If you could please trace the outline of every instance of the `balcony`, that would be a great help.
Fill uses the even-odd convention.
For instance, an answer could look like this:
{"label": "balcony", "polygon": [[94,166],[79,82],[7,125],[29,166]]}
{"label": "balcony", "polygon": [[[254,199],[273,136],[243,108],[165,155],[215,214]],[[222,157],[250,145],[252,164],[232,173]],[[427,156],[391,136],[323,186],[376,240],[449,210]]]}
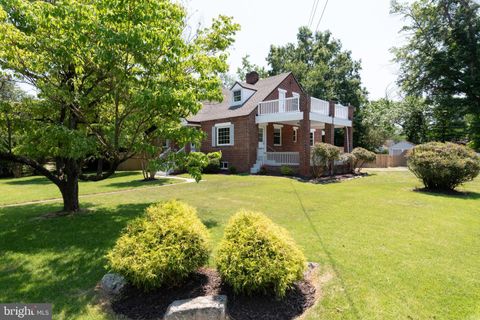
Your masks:
{"label": "balcony", "polygon": [[330,110],[330,102],[323,100],[317,98],[311,97],[310,119],[315,122],[326,123],[333,124],[337,126],[352,126],[352,122],[349,118],[349,108],[340,104],[335,104],[333,110]]}
{"label": "balcony", "polygon": [[285,113],[298,112],[300,111],[299,106],[299,97],[293,97],[291,98],[287,98],[283,100],[272,100],[268,101],[260,102],[258,106],[258,115],[265,115],[270,114]]}
{"label": "balcony", "polygon": [[293,121],[294,122],[303,119],[303,114],[300,110],[299,101],[299,97],[289,97],[291,98],[273,100],[260,102],[258,105],[256,123],[283,122]]}

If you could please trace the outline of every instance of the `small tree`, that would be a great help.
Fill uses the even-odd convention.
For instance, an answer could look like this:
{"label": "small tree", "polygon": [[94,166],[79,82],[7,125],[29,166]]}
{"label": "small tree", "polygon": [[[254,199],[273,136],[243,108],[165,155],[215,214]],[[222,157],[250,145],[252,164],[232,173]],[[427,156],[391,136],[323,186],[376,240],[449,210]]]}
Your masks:
{"label": "small tree", "polygon": [[454,190],[458,185],[474,179],[480,172],[480,157],[470,148],[452,143],[432,142],[416,146],[407,153],[407,163],[409,168],[423,183],[426,189],[442,191]]}
{"label": "small tree", "polygon": [[334,161],[339,159],[340,154],[340,150],[336,147],[330,144],[324,143],[317,143],[313,148],[311,154],[312,161],[313,165],[313,173],[315,177],[321,177],[327,170],[330,175],[333,175]]}
{"label": "small tree", "polygon": [[366,149],[359,147],[353,149],[352,154],[354,156],[354,160],[353,165],[355,171],[356,168],[357,173],[360,173],[362,168],[365,163],[371,162],[376,160],[376,154]]}
{"label": "small tree", "polygon": [[[114,173],[119,164],[141,151],[143,135],[153,126],[159,128],[165,125],[179,129],[181,120],[197,112],[201,107],[201,101],[222,99],[220,74],[228,70],[226,49],[233,43],[233,36],[239,28],[229,17],[221,16],[213,21],[211,27],[200,29],[193,38],[186,37],[187,12],[181,4],[173,0],[155,1],[145,0],[129,1],[113,0],[81,1],[77,0],[49,1],[9,0],[0,2],[0,68],[11,72],[20,80],[31,84],[38,93],[38,103],[24,106],[20,126],[16,133],[18,146],[12,150],[0,149],[0,159],[28,165],[57,185],[63,196],[63,211],[76,212],[80,209],[78,196],[80,179],[97,181],[108,177]],[[82,173],[82,166],[91,155],[109,160],[110,168],[106,173],[101,170],[94,176]],[[38,162],[38,158],[51,159],[55,164],[55,170],[48,170]]]}

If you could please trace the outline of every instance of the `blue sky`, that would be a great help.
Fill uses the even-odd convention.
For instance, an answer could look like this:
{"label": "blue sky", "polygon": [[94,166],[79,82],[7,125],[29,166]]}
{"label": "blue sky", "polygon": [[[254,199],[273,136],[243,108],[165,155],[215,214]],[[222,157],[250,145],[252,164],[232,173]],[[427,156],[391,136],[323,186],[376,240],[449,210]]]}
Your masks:
{"label": "blue sky", "polygon": [[[335,38],[340,39],[345,49],[352,51],[353,58],[362,60],[362,79],[371,99],[383,98],[388,92],[389,97],[396,98],[397,90],[395,83],[398,68],[392,61],[391,47],[401,45],[404,39],[398,32],[403,24],[401,18],[389,14],[390,0],[329,0],[322,20],[319,26],[319,30],[330,30]],[[234,73],[241,62],[241,57],[247,54],[251,55],[251,61],[259,65],[267,66],[265,59],[271,44],[280,45],[296,41],[296,35],[299,27],[308,24],[314,0],[241,0],[237,1],[203,0],[186,0],[185,4],[190,11],[192,24],[200,22],[204,25],[208,25],[213,17],[222,14],[234,17],[235,21],[241,25],[242,29],[236,36],[236,41],[229,60],[231,73]],[[315,29],[326,0],[319,0],[317,11],[311,27]]]}

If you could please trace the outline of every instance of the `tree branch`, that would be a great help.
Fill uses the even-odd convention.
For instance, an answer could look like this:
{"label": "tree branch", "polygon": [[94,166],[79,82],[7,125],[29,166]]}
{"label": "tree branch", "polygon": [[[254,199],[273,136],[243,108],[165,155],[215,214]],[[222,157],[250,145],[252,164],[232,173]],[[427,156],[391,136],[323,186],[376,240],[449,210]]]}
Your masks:
{"label": "tree branch", "polygon": [[23,156],[18,156],[11,153],[0,152],[0,160],[3,160],[11,162],[24,164],[29,166],[39,172],[47,178],[58,186],[62,183],[60,179],[51,172],[41,165],[41,164],[34,160]]}

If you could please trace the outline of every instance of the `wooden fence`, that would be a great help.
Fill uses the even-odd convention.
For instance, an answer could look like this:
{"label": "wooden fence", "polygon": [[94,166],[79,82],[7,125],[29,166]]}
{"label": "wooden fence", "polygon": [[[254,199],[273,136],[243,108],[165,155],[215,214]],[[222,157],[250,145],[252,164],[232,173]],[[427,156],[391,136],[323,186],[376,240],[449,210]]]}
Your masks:
{"label": "wooden fence", "polygon": [[405,155],[405,153],[399,155],[377,154],[376,157],[376,161],[374,162],[367,163],[363,166],[366,168],[381,168],[396,167],[407,166],[407,161]]}

